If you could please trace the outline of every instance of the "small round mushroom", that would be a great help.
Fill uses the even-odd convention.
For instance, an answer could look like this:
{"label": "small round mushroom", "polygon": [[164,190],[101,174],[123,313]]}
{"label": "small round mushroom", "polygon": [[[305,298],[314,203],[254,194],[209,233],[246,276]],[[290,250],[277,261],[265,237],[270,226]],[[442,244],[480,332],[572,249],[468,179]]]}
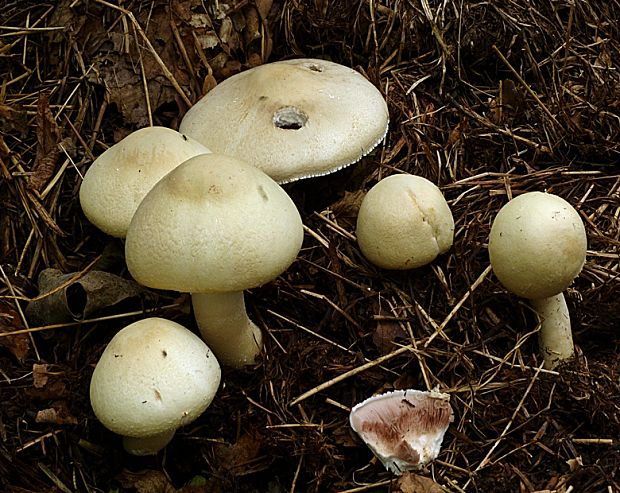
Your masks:
{"label": "small round mushroom", "polygon": [[577,211],[564,199],[556,195],[540,192],[528,192],[514,198],[502,207],[495,218],[491,229],[488,248],[493,271],[499,280],[509,291],[530,301],[541,320],[540,345],[546,368],[555,368],[558,363],[572,357],[574,353],[569,313],[562,293],[579,274],[585,262],[587,245],[587,239],[584,225]]}
{"label": "small round mushroom", "polygon": [[356,231],[357,241],[362,252],[369,261],[381,268],[403,270],[416,268],[428,264],[440,254],[444,253],[452,247],[454,232],[454,220],[448,204],[438,187],[423,177],[406,174],[398,174],[384,178],[371,188],[362,201],[358,215]]}
{"label": "small round mushroom", "polygon": [[155,126],[140,129],[132,133],[116,144],[108,149],[94,161],[85,174],[79,192],[79,197],[82,209],[89,221],[105,233],[117,237],[124,237],[135,210],[148,191],[167,173],[184,161],[196,155],[211,152],[208,148],[191,138],[168,128]]}
{"label": "small round mushroom", "polygon": [[303,241],[303,228],[300,216],[293,202],[280,186],[260,170],[237,159],[217,154],[205,154],[190,159],[165,176],[142,201],[131,222],[126,239],[126,260],[130,273],[139,283],[154,288],[191,292],[196,320],[204,339],[222,363],[236,368],[253,363],[262,346],[261,332],[249,319],[245,310],[243,290],[259,286],[276,278],[295,260]]}
{"label": "small round mushroom", "polygon": [[262,170],[280,184],[305,178],[328,174],[359,161],[383,140],[387,132],[389,115],[386,102],[379,90],[358,72],[346,66],[319,59],[295,59],[261,65],[230,77],[215,87],[189,110],[181,122],[180,131],[194,138],[216,152],[237,157]]}
{"label": "small round mushroom", "polygon": [[148,318],[126,326],[114,336],[102,354],[93,373],[90,385],[90,401],[95,414],[105,427],[124,437],[124,445],[127,451],[135,455],[147,455],[155,453],[167,445],[178,428],[191,422],[204,412],[213,400],[219,386],[221,373],[217,359],[202,340],[180,324],[161,318]]}

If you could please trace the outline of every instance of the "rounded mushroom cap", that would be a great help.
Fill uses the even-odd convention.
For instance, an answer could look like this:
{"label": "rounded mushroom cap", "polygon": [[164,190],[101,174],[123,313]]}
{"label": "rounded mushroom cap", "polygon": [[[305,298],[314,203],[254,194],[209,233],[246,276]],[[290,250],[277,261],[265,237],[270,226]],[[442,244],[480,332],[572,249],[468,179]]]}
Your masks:
{"label": "rounded mushroom cap", "polygon": [[235,75],[220,83],[189,110],[181,122],[180,130],[216,152],[237,157],[261,169],[279,183],[328,174],[360,160],[380,143],[386,135],[389,115],[386,102],[378,89],[354,69],[328,61],[315,59],[297,59],[265,64]]}
{"label": "rounded mushroom cap", "polygon": [[105,427],[118,434],[135,437],[149,436],[179,427],[194,420],[208,407],[215,395],[220,383],[221,373],[219,364],[212,352],[200,338],[179,324],[162,318],[149,318],[127,325],[114,336],[102,354],[92,376],[90,387],[90,401],[95,414]]}
{"label": "rounded mushroom cap", "polygon": [[453,242],[454,222],[450,208],[438,187],[428,180],[419,176],[403,174],[396,174],[383,179],[371,188],[362,201],[358,215],[356,233],[359,246],[363,254],[369,261],[382,268],[403,270],[415,268],[428,264],[440,254],[448,251]]}
{"label": "rounded mushroom cap", "polygon": [[189,159],[163,178],[145,198],[138,208],[130,225],[126,240],[126,260],[130,272],[137,281],[149,287],[198,293],[240,291],[266,283],[281,274],[296,258],[303,240],[303,226],[297,209],[285,191],[263,172],[234,158],[217,154],[206,154]]}
{"label": "rounded mushroom cap", "polygon": [[143,198],[159,179],[184,161],[196,155],[211,152],[204,145],[174,130],[163,127],[146,127],[133,132],[99,156],[91,165],[84,176],[79,193],[80,202],[84,213],[90,222],[109,235],[117,237],[124,237],[134,212]]}
{"label": "rounded mushroom cap", "polygon": [[538,299],[553,296],[565,290],[579,273],[585,263],[587,239],[584,225],[578,213],[567,201],[556,195],[540,192],[528,192],[514,198],[502,207],[495,218],[491,229],[488,248],[493,271],[502,284],[510,291],[519,296],[529,299]]}

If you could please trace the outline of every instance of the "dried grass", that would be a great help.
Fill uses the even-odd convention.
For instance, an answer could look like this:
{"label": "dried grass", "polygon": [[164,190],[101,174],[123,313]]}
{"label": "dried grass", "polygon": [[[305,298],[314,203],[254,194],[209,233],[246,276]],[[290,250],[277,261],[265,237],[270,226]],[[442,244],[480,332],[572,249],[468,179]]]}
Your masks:
{"label": "dried grass", "polygon": [[[207,485],[194,491],[401,491],[348,427],[348,408],[375,392],[395,388],[438,388],[451,394],[456,419],[429,474],[448,491],[620,492],[620,303],[619,255],[620,236],[620,2],[480,2],[412,0],[273,1],[216,2],[221,10],[204,9],[198,1],[108,3],[64,0],[57,3],[5,2],[0,13],[0,182],[2,249],[1,301],[19,312],[36,293],[35,276],[46,266],[79,273],[101,255],[99,267],[125,276],[121,245],[95,230],[82,216],[77,198],[81,176],[96,155],[131,131],[150,122],[175,127],[188,105],[217,81],[259,62],[297,56],[325,57],[358,68],[387,95],[392,125],[384,147],[355,167],[335,176],[286,186],[302,211],[306,232],[304,247],[296,263],[278,280],[247,295],[251,316],[267,333],[267,352],[256,369],[224,373],[225,384],[209,411],[156,458],[136,459],[120,453],[118,440],[100,426],[89,408],[87,387],[94,363],[114,332],[143,312],[138,304],[77,324],[29,328],[25,320],[11,320],[12,330],[20,328],[32,336],[32,351],[24,363],[0,352],[0,484],[5,491],[107,491],[122,484],[127,491],[138,484],[121,470],[162,470],[177,489],[199,474],[207,478]],[[506,293],[489,270],[486,243],[494,213],[511,197],[528,190],[546,190],[562,196],[576,207],[585,222],[590,243],[585,269],[567,293],[579,359],[555,372],[540,370],[535,320],[526,303]],[[437,182],[448,197],[456,222],[455,248],[429,266],[412,272],[385,272],[370,265],[361,255],[353,237],[355,212],[363,192],[379,179],[395,172],[416,173]],[[41,94],[50,102],[47,109],[58,127],[58,157],[46,166],[43,186],[30,185],[42,176],[36,160],[41,136]],[[35,413],[59,401],[66,402],[78,425],[35,423]],[[164,292],[154,312],[193,326],[183,300]],[[33,389],[32,363],[49,362],[53,387]]]}

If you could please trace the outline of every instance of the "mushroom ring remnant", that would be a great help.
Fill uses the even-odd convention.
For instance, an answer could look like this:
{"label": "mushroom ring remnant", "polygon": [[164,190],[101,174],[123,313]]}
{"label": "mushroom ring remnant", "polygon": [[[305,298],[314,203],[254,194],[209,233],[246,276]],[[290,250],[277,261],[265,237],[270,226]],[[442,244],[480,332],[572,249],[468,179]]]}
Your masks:
{"label": "mushroom ring remnant", "polygon": [[584,225],[578,212],[564,199],[556,195],[540,192],[527,192],[512,199],[500,209],[492,224],[488,248],[493,271],[501,283],[514,294],[529,299],[542,321],[539,337],[546,368],[553,368],[560,362],[573,356],[574,352],[569,313],[562,293],[579,274],[585,262],[587,246],[587,238]]}
{"label": "mushroom ring remnant", "polygon": [[382,268],[403,270],[416,268],[428,264],[440,254],[444,253],[452,247],[454,232],[454,220],[450,209],[443,195],[437,186],[423,177],[407,174],[396,174],[382,179],[370,189],[362,201],[358,215],[356,231],[357,241],[362,252],[369,261]]}
{"label": "mushroom ring remnant", "polygon": [[358,161],[378,145],[387,133],[389,116],[387,104],[380,91],[356,70],[339,64],[319,59],[295,59],[265,64],[245,71],[226,79],[209,92],[187,112],[180,125],[180,131],[194,138],[215,152],[237,157],[262,170],[280,184],[331,173]]}
{"label": "mushroom ring remnant", "polygon": [[419,470],[438,456],[445,432],[454,418],[448,394],[435,391],[397,390],[371,397],[353,407],[350,414],[350,423],[353,428],[388,470],[398,475],[407,470]]}
{"label": "mushroom ring remnant", "polygon": [[133,132],[99,156],[90,166],[84,176],[79,193],[80,203],[84,213],[90,222],[107,234],[117,237],[125,237],[132,217],[143,198],[159,179],[184,161],[193,156],[212,152],[197,141],[169,128],[155,126],[143,128]]}
{"label": "mushroom ring remnant", "polygon": [[128,325],[114,336],[102,354],[92,376],[90,386],[90,401],[95,414],[104,426],[114,432],[123,435],[125,449],[135,455],[155,454],[171,440],[177,428],[193,421],[210,405],[219,386],[221,375],[219,363],[205,343],[197,336],[179,324],[162,318],[148,318]]}
{"label": "mushroom ring remnant", "polygon": [[249,320],[245,309],[243,291],[269,282],[285,271],[296,258],[303,240],[303,225],[297,208],[285,191],[262,171],[235,158],[218,154],[204,154],[190,159],[162,178],[142,201],[131,222],[126,239],[126,260],[129,271],[136,281],[151,288],[191,292],[195,317],[204,339],[222,364],[239,367],[253,363],[262,346],[261,331]]}

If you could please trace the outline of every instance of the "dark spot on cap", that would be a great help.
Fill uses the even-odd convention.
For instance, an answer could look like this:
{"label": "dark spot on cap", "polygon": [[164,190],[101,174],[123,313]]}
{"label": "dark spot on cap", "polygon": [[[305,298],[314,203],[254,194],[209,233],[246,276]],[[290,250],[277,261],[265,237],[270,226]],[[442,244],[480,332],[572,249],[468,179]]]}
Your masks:
{"label": "dark spot on cap", "polygon": [[168,354],[166,350],[162,350],[162,354],[164,358],[166,358]]}
{"label": "dark spot on cap", "polygon": [[188,141],[188,137],[184,134],[182,134],[182,136],[183,140]]}
{"label": "dark spot on cap", "polygon": [[276,111],[273,116],[273,122],[276,127],[286,130],[298,130],[305,126],[308,120],[308,116],[301,110],[293,106],[285,106]]}
{"label": "dark spot on cap", "polygon": [[257,188],[258,192],[261,197],[265,202],[269,201],[269,197],[262,185],[259,185]]}

